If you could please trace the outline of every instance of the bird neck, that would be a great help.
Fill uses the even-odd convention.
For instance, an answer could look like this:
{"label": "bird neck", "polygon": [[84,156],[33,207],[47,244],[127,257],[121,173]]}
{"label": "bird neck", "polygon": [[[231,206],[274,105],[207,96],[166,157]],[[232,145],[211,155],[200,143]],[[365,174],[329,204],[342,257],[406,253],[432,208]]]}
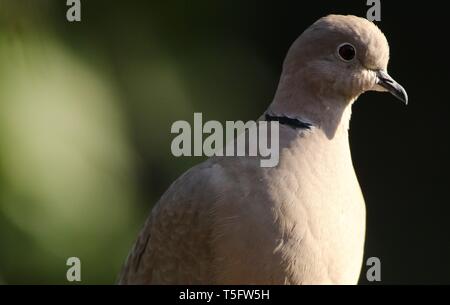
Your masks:
{"label": "bird neck", "polygon": [[291,118],[287,116],[284,115],[280,116],[276,116],[269,114],[271,113],[266,113],[265,116],[265,120],[271,122],[275,121],[282,125],[285,125],[289,126],[294,129],[299,129],[310,130],[312,126],[311,124],[300,120],[301,119],[295,118]]}
{"label": "bird neck", "polygon": [[348,132],[351,115],[351,106],[355,99],[346,98],[341,96],[332,96],[332,94],[327,95],[322,88],[314,88],[322,90],[311,90],[311,88],[305,88],[304,83],[294,83],[288,78],[283,78],[280,82],[277,92],[272,103],[269,107],[267,111],[270,115],[278,117],[285,117],[309,124],[325,133],[328,139],[332,139],[337,136],[342,135],[348,136]]}

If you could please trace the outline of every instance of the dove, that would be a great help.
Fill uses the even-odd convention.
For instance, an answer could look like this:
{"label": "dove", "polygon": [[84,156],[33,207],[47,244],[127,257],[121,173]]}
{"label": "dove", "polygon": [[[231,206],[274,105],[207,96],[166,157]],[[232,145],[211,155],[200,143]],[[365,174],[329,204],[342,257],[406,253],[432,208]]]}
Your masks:
{"label": "dove", "polygon": [[364,253],[366,212],[364,198],[353,166],[349,141],[349,126],[352,106],[360,95],[368,91],[389,92],[406,104],[409,100],[405,89],[388,74],[389,50],[388,42],[381,30],[372,22],[356,16],[330,15],[320,19],[303,32],[290,48],[285,59],[278,87],[272,102],[259,120],[279,122],[279,164],[271,168],[262,168],[256,157],[212,157],[187,171],[172,184],[153,208],[129,254],[119,278],[119,284],[212,284],[231,285],[236,284],[264,285],[358,284]]}

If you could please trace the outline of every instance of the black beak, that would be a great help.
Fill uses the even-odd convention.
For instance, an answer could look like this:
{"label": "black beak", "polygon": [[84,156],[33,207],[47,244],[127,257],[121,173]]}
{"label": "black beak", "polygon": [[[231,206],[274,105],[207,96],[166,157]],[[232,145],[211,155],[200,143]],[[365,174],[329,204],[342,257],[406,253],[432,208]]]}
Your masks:
{"label": "black beak", "polygon": [[407,106],[408,104],[408,96],[406,90],[399,84],[386,72],[380,69],[377,73],[378,81],[377,83],[397,98],[404,102]]}

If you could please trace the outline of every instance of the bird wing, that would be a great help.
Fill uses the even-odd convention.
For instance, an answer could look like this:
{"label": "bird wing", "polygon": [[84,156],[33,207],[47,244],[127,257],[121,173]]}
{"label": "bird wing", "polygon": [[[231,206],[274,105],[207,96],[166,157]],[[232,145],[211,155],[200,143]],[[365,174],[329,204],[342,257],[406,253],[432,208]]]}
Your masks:
{"label": "bird wing", "polygon": [[173,183],[155,206],[152,211],[138,237],[126,261],[119,279],[119,284],[198,284],[210,282],[212,261],[210,241],[211,229],[211,215],[213,204],[217,195],[215,179],[219,176],[220,165],[208,161],[191,169]]}

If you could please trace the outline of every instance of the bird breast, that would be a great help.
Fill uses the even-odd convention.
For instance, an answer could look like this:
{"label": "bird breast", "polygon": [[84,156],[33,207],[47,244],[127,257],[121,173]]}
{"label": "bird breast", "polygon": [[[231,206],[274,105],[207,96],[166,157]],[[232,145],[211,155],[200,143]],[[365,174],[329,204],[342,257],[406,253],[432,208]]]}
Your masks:
{"label": "bird breast", "polygon": [[[285,140],[281,145],[279,166],[272,169],[243,169],[241,173],[252,173],[248,177],[244,174],[239,177],[242,192],[237,192],[232,203],[223,204],[220,215],[227,215],[217,228],[222,228],[216,233],[220,238],[220,245],[216,248],[217,258],[223,270],[234,270],[230,273],[219,273],[219,281],[223,283],[266,284],[311,284],[323,283],[356,284],[358,280],[363,256],[365,225],[365,206],[353,168],[347,139],[335,139],[334,142],[313,134],[295,135],[293,141],[284,135]],[[238,264],[242,268],[232,268]],[[325,146],[321,141],[328,141]]]}

